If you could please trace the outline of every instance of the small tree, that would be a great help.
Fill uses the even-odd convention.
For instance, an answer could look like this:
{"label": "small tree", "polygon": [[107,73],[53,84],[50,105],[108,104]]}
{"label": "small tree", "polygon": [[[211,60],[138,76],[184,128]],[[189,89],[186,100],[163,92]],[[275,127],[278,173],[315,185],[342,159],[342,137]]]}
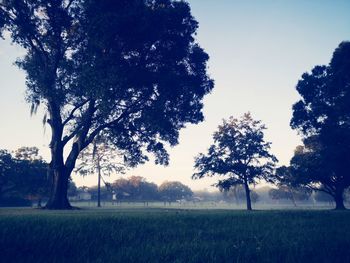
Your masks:
{"label": "small tree", "polygon": [[79,158],[80,162],[77,167],[76,171],[84,176],[91,174],[97,173],[98,177],[97,192],[97,207],[101,207],[101,180],[103,180],[102,176],[110,176],[111,173],[124,173],[125,165],[122,154],[111,144],[102,136],[98,136],[88,148],[81,152]]}
{"label": "small tree", "polygon": [[217,131],[213,134],[214,144],[210,146],[207,154],[201,154],[195,158],[195,167],[197,171],[193,176],[194,179],[217,175],[227,176],[227,178],[221,180],[215,185],[221,188],[228,189],[235,185],[244,185],[246,196],[247,209],[252,210],[249,184],[255,184],[258,180],[263,179],[270,180],[274,168],[274,164],[277,160],[275,156],[269,153],[271,142],[265,142],[263,131],[267,128],[259,121],[253,120],[250,113],[246,113],[240,119],[236,119],[231,116],[228,121],[224,120],[222,125],[219,126]]}

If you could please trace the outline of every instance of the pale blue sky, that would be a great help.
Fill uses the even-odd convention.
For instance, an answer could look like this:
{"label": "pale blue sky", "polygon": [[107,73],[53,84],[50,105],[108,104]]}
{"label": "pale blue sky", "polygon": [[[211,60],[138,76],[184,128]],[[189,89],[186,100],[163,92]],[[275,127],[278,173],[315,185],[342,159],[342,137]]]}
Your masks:
{"label": "pale blue sky", "polygon": [[[252,113],[253,117],[262,120],[267,126],[266,139],[272,142],[272,151],[278,158],[281,164],[287,164],[300,140],[295,131],[291,130],[289,126],[292,104],[297,101],[298,95],[295,90],[295,86],[302,73],[309,70],[315,65],[328,63],[334,50],[341,41],[350,39],[350,1],[300,0],[279,1],[265,0],[248,1],[222,0],[190,0],[193,14],[199,22],[198,40],[210,55],[209,71],[216,84],[213,93],[206,97],[204,110],[206,121],[196,126],[189,126],[181,132],[180,145],[171,150],[171,164],[165,168],[150,163],[130,171],[126,175],[138,175],[146,177],[150,181],[160,183],[165,180],[179,180],[195,189],[210,188],[213,180],[191,180],[194,156],[206,150],[212,141],[211,136],[222,119],[232,115],[237,117],[248,111]],[[21,55],[21,48],[10,46],[8,41],[1,41],[0,40],[0,113],[0,148],[13,150],[21,146],[38,146],[43,156],[48,159],[48,150],[49,128],[45,133],[41,121],[42,117],[40,113],[36,116],[30,118],[29,107],[24,100],[25,85],[24,74],[11,64]],[[94,185],[96,180],[95,176],[85,177],[73,176],[78,185]],[[109,179],[115,180],[116,176]]]}

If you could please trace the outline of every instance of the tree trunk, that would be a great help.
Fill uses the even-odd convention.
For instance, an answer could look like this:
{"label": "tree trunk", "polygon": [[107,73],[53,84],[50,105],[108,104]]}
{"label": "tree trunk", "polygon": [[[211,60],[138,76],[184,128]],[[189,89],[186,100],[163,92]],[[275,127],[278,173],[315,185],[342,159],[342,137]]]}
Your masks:
{"label": "tree trunk", "polygon": [[68,200],[67,194],[68,186],[68,180],[70,176],[72,169],[67,169],[64,163],[64,158],[63,153],[64,145],[62,141],[63,129],[62,121],[60,113],[60,107],[56,103],[54,99],[48,100],[48,109],[50,114],[50,118],[48,121],[51,127],[51,140],[50,144],[51,160],[48,170],[52,185],[49,199],[45,207],[47,209],[71,209],[71,206]]}
{"label": "tree trunk", "polygon": [[337,190],[335,194],[334,199],[336,204],[336,208],[334,209],[339,210],[344,210],[346,209],[344,205],[344,199],[343,194],[344,190],[340,189],[341,190]]}
{"label": "tree trunk", "polygon": [[41,208],[42,206],[42,199],[43,198],[39,197],[37,205],[38,208]]}
{"label": "tree trunk", "polygon": [[98,188],[97,207],[101,207],[101,171],[99,163],[98,164]]}
{"label": "tree trunk", "polygon": [[56,210],[65,209],[70,209],[72,208],[69,202],[67,195],[68,185],[68,181],[70,174],[66,174],[64,166],[60,169],[54,169],[53,174],[53,183],[52,185],[50,197],[45,207],[47,209],[58,209]]}
{"label": "tree trunk", "polygon": [[293,191],[291,190],[289,190],[291,197],[292,202],[295,208],[296,207],[297,207],[296,201],[294,195]]}
{"label": "tree trunk", "polygon": [[244,185],[245,189],[246,197],[247,210],[250,210],[248,211],[252,210],[251,199],[250,195],[250,191],[248,183],[246,179],[244,181]]}

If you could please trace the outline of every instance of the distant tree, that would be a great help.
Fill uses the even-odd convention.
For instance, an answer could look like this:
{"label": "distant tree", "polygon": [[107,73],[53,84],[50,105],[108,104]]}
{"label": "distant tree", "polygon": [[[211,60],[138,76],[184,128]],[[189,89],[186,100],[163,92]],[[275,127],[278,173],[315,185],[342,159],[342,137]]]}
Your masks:
{"label": "distant tree", "polygon": [[169,202],[184,199],[188,199],[192,197],[193,193],[191,189],[187,186],[177,181],[169,182],[167,181],[163,183],[158,187],[158,191],[161,199]]}
{"label": "distant tree", "polygon": [[101,202],[103,200],[107,201],[111,201],[113,196],[113,192],[107,187],[106,186],[102,186],[99,190],[97,185],[92,187],[89,187],[87,191],[91,194],[91,199],[93,200],[97,200],[98,202],[99,198]]}
{"label": "distant tree", "polygon": [[32,106],[32,113],[43,104],[47,113],[43,120],[51,128],[51,159],[49,171],[53,178],[53,187],[46,208],[51,209],[66,209],[70,207],[67,195],[68,182],[80,152],[90,144],[98,134],[105,133],[113,144],[124,153],[126,163],[134,166],[148,160],[148,153],[154,153],[157,164],[167,164],[169,156],[163,144],[177,145],[178,141],[179,131],[187,122],[195,124],[203,120],[202,107],[202,98],[213,89],[213,81],[206,75],[208,56],[197,43],[194,37],[199,24],[193,17],[188,3],[184,1],[166,0],[145,1],[141,0],[78,0],[74,1],[60,0],[7,0],[0,3],[0,35],[4,36],[3,32],[9,32],[12,41],[26,50],[26,55],[15,63],[26,72],[27,100]]}
{"label": "distant tree", "polygon": [[127,179],[121,178],[115,181],[111,184],[111,188],[116,195],[118,201],[119,200],[148,201],[153,200],[157,200],[158,196],[157,185],[153,183],[148,182],[145,178],[138,176],[132,176]]}
{"label": "distant tree", "polygon": [[76,196],[78,193],[78,189],[76,185],[73,180],[69,180],[68,192],[68,196],[71,197]]}
{"label": "distant tree", "polygon": [[12,192],[15,186],[14,182],[10,181],[12,180],[14,161],[11,155],[8,151],[1,149],[0,150],[0,200],[3,199],[6,194],[8,194]]}
{"label": "distant tree", "polygon": [[119,152],[117,148],[102,136],[96,136],[92,144],[91,144],[81,152],[78,158],[79,162],[75,171],[84,176],[97,173],[98,177],[97,192],[97,207],[101,207],[101,197],[100,193],[102,176],[110,176],[111,173],[124,173],[125,167],[123,160],[123,155]]}
{"label": "distant tree", "polygon": [[293,107],[293,117],[291,121],[291,127],[298,130],[303,136],[304,142],[304,147],[299,150],[294,158],[294,162],[298,169],[304,171],[295,175],[300,176],[304,184],[308,184],[317,190],[320,189],[324,190],[334,198],[336,205],[336,209],[345,209],[343,201],[344,190],[350,185],[350,141],[350,42],[342,42],[334,52],[330,64],[326,66],[317,66],[312,69],[311,73],[304,73],[296,88],[302,98]]}
{"label": "distant tree", "polygon": [[292,167],[280,166],[282,167],[277,168],[275,172],[275,184],[279,187],[276,189],[271,189],[269,192],[269,196],[273,199],[277,200],[282,199],[287,199],[292,201],[295,207],[296,205],[297,207],[296,200],[303,201],[308,200],[312,193],[312,191],[309,187],[301,186],[296,180],[296,176],[294,175]]}
{"label": "distant tree", "polygon": [[17,149],[14,154],[15,155],[14,157],[19,160],[25,160],[29,161],[42,160],[42,158],[39,154],[39,149],[36,147],[21,147]]}
{"label": "distant tree", "polygon": [[247,209],[252,210],[249,184],[253,184],[262,179],[270,180],[273,174],[274,164],[277,160],[275,156],[269,153],[271,142],[265,142],[263,131],[267,128],[259,121],[253,120],[250,113],[246,113],[239,120],[232,117],[227,121],[225,119],[213,136],[214,144],[209,147],[207,155],[201,154],[195,158],[195,167],[197,172],[191,177],[195,179],[203,178],[205,176],[211,176],[218,175],[227,176],[227,178],[221,180],[216,184],[219,188],[228,189],[235,185],[243,185],[245,190],[246,196]]}

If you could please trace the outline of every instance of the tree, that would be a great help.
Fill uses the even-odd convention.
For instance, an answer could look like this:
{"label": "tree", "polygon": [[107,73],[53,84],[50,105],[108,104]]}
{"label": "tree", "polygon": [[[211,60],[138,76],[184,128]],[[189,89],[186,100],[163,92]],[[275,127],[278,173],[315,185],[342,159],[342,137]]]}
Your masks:
{"label": "tree", "polygon": [[158,196],[157,185],[153,183],[148,182],[145,178],[138,176],[132,176],[127,179],[121,178],[115,181],[111,186],[111,188],[116,195],[117,200],[137,200],[142,201],[157,200]]}
{"label": "tree", "polygon": [[11,155],[8,151],[4,150],[0,150],[0,200],[4,198],[5,195],[12,191],[15,185],[11,182],[12,168],[13,170],[14,162]]}
{"label": "tree", "polygon": [[[202,98],[213,89],[213,82],[206,73],[208,56],[193,38],[199,25],[191,14],[190,7],[185,1],[163,0],[78,0],[74,1],[60,0],[7,0],[0,3],[0,33],[9,32],[13,42],[23,47],[27,54],[16,64],[26,72],[27,100],[32,106],[32,113],[42,104],[47,113],[43,121],[51,128],[51,159],[49,171],[53,179],[51,194],[46,209],[67,209],[71,207],[67,197],[68,181],[80,152],[90,144],[98,134],[104,133],[107,137],[124,155],[127,165],[135,166],[148,160],[148,153],[154,153],[157,164],[168,164],[169,157],[164,144],[176,145],[178,141],[179,131],[187,122],[195,124],[203,120],[202,107]],[[67,147],[71,148],[66,159],[63,153]]]}
{"label": "tree", "polygon": [[21,147],[15,151],[15,158],[21,160],[33,161],[38,160],[42,160],[42,158],[43,157],[39,156],[39,149],[36,147]]}
{"label": "tree", "polygon": [[[304,73],[296,88],[302,98],[293,107],[293,117],[291,121],[291,127],[298,130],[302,134],[304,141],[304,149],[294,158],[298,159],[303,158],[309,159],[315,164],[312,168],[317,169],[310,172],[309,184],[312,184],[315,189],[320,189],[321,184],[334,198],[336,203],[336,209],[345,209],[343,202],[343,194],[345,189],[350,186],[350,175],[348,171],[350,162],[350,59],[350,42],[342,42],[334,52],[330,64],[326,66],[317,66],[312,69],[311,73]],[[315,170],[321,170],[319,174]]]}
{"label": "tree", "polygon": [[97,136],[94,140],[92,144],[80,153],[79,160],[80,162],[76,170],[79,173],[84,176],[90,174],[94,174],[95,172],[98,174],[97,195],[97,207],[101,207],[101,179],[103,180],[102,176],[109,176],[112,172],[119,173],[124,173],[124,163],[121,163],[122,157],[118,150],[102,136]]}
{"label": "tree", "polygon": [[178,181],[170,182],[167,181],[163,183],[158,187],[158,191],[161,199],[162,199],[169,202],[184,199],[188,199],[192,197],[193,193],[191,189],[187,186]]}
{"label": "tree", "polygon": [[250,113],[246,113],[239,120],[231,117],[227,120],[223,120],[223,124],[219,126],[217,131],[213,134],[214,143],[209,148],[207,154],[199,154],[195,160],[195,168],[197,171],[193,176],[194,179],[217,175],[226,176],[226,178],[219,181],[216,186],[224,189],[228,189],[235,185],[243,185],[245,189],[247,206],[247,210],[252,210],[249,184],[255,184],[258,180],[263,179],[269,180],[273,172],[274,164],[277,160],[275,156],[269,153],[271,142],[265,142],[263,131],[267,128],[259,121],[253,120]]}
{"label": "tree", "polygon": [[49,181],[47,175],[47,164],[38,154],[38,149],[35,147],[22,147],[15,152],[16,159],[9,152],[2,150],[0,152],[0,198],[18,197],[23,199],[38,200],[38,206],[41,206],[41,200],[48,195],[49,185]]}

